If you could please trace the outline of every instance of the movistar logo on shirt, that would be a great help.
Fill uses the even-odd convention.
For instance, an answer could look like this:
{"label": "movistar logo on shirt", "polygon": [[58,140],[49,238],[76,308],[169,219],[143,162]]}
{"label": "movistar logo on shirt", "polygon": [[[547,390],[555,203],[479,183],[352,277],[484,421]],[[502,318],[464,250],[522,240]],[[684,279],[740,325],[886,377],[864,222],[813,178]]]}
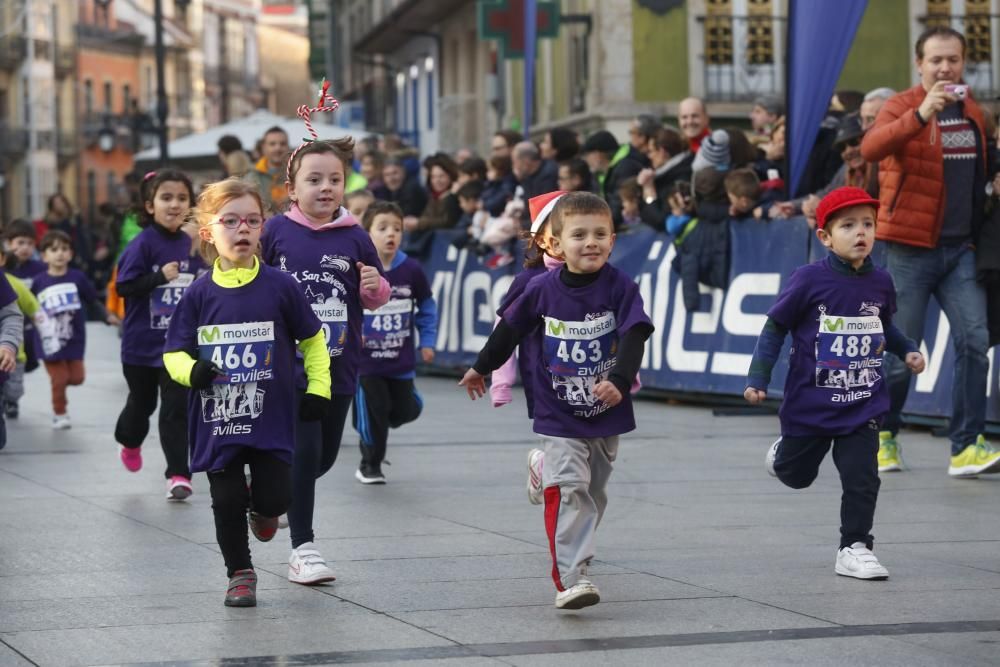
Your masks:
{"label": "movistar logo on shirt", "polygon": [[565,321],[550,317],[544,317],[546,335],[566,340],[592,340],[600,337],[616,329],[617,325],[614,313],[608,312],[585,321]]}
{"label": "movistar logo on shirt", "polygon": [[880,318],[876,316],[849,317],[822,315],[820,321],[820,333],[882,333],[882,323]]}
{"label": "movistar logo on shirt", "polygon": [[209,325],[198,327],[197,332],[199,344],[212,345],[274,341],[274,324],[272,320],[265,322],[259,322],[219,325]]}

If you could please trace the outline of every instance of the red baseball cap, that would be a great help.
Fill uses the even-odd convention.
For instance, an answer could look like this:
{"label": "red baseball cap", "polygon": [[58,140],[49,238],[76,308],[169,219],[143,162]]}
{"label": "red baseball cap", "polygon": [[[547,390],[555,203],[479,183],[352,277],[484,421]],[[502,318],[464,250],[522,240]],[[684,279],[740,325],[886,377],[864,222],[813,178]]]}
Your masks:
{"label": "red baseball cap", "polygon": [[840,187],[827,194],[820,202],[816,211],[817,227],[822,230],[831,216],[838,211],[849,207],[861,205],[874,207],[877,213],[879,201],[871,197],[865,190],[855,187]]}

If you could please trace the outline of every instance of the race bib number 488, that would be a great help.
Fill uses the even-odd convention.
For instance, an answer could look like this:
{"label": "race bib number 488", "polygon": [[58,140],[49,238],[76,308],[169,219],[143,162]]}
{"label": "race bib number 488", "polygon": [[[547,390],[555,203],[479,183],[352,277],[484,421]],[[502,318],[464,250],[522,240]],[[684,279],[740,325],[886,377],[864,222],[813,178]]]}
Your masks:
{"label": "race bib number 488", "polygon": [[230,384],[254,382],[271,379],[273,375],[274,322],[269,321],[250,323],[200,326],[197,331],[197,338],[199,346],[199,358],[208,360],[224,371],[226,375],[216,378],[215,383]]}
{"label": "race bib number 488", "polygon": [[885,348],[885,341],[881,319],[876,316],[848,317],[824,314],[820,318],[820,324],[816,341],[816,366],[817,386],[833,389],[849,390],[874,387],[881,379],[882,356]]}

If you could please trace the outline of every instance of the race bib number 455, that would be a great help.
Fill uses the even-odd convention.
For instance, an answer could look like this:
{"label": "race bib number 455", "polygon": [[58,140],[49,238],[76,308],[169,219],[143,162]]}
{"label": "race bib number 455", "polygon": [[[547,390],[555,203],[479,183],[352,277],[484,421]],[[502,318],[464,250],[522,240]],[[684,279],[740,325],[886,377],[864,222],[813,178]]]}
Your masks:
{"label": "race bib number 455", "polygon": [[272,379],[273,372],[274,321],[248,323],[200,326],[197,331],[197,337],[199,348],[199,358],[208,360],[224,371],[226,375],[216,378],[215,382],[222,384],[239,384]]}
{"label": "race bib number 455", "polygon": [[152,292],[150,301],[151,329],[168,329],[169,321],[185,291],[194,280],[194,275],[189,273],[181,273],[173,280],[166,284],[158,286]]}

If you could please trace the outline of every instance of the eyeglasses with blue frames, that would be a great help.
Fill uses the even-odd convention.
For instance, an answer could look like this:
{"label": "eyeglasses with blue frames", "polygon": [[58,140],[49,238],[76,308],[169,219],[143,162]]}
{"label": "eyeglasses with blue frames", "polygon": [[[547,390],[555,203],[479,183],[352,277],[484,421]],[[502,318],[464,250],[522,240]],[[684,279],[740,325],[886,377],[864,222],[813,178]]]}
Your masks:
{"label": "eyeglasses with blue frames", "polygon": [[258,229],[264,224],[264,217],[258,214],[253,214],[243,217],[233,214],[225,214],[211,224],[221,224],[228,229],[237,229],[241,223],[245,223],[249,229]]}

